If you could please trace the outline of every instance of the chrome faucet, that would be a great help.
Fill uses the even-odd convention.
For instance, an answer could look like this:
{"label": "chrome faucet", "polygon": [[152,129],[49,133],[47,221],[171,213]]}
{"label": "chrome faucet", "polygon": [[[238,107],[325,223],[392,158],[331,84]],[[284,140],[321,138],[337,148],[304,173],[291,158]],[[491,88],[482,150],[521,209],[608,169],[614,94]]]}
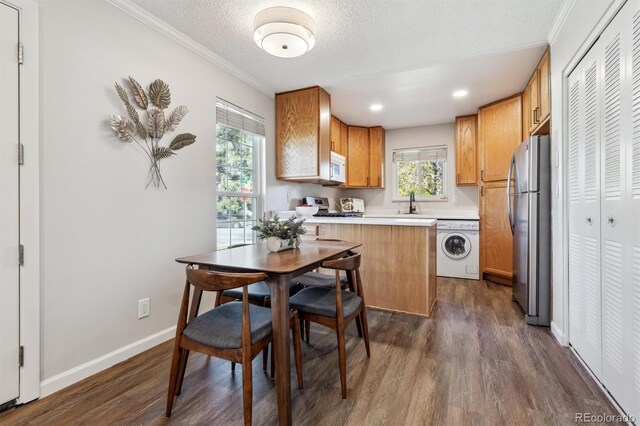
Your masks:
{"label": "chrome faucet", "polygon": [[417,202],[415,200],[415,192],[411,191],[413,192],[410,192],[409,200],[410,202],[409,210],[409,214],[416,214],[417,212],[417,206],[413,203]]}

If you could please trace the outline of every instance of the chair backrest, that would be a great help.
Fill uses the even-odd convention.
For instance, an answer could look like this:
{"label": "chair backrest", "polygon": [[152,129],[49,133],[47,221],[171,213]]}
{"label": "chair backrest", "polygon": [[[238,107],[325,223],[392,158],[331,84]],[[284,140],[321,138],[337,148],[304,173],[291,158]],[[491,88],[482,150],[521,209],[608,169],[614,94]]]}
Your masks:
{"label": "chair backrest", "polygon": [[361,259],[361,255],[358,253],[354,253],[343,258],[332,260],[326,261],[322,263],[322,267],[328,269],[340,270],[349,271],[355,271],[360,268]]}
{"label": "chair backrest", "polygon": [[261,273],[226,273],[200,269],[194,269],[191,265],[186,268],[187,281],[192,285],[204,291],[221,291],[246,286],[253,283],[266,280],[268,275]]}

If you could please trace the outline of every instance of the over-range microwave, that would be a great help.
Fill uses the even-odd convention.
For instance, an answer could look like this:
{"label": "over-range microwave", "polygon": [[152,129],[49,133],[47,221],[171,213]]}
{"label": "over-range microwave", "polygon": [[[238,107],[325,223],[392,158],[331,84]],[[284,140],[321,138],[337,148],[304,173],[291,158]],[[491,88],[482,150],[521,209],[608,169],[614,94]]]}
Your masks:
{"label": "over-range microwave", "polygon": [[346,182],[346,158],[338,153],[331,151],[330,173],[330,177],[329,181],[324,183],[326,185],[340,185]]}

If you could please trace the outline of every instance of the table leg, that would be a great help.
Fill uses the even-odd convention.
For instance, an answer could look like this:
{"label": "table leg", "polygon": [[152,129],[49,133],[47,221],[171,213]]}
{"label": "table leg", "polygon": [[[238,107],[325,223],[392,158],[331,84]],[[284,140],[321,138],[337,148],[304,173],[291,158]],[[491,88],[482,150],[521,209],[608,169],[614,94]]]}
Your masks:
{"label": "table leg", "polygon": [[271,295],[271,303],[273,330],[273,343],[275,350],[276,387],[277,393],[279,421],[280,425],[292,425],[291,402],[291,390],[289,336],[290,329],[289,318],[289,283],[291,279],[291,275],[286,274],[269,276],[268,283]]}

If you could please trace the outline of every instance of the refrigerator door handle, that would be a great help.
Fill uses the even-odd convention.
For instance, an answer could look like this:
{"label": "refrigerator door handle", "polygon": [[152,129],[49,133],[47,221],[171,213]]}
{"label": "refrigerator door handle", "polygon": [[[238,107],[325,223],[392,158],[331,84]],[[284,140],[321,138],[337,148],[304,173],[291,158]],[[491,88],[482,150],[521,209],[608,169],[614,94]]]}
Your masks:
{"label": "refrigerator door handle", "polygon": [[508,173],[507,188],[507,195],[506,199],[507,205],[507,212],[509,220],[510,228],[513,235],[515,231],[514,217],[513,219],[512,215],[511,202],[511,198],[517,195],[517,192],[512,194],[511,189],[511,183],[513,175],[513,170],[515,166],[515,156],[512,156],[511,162]]}

